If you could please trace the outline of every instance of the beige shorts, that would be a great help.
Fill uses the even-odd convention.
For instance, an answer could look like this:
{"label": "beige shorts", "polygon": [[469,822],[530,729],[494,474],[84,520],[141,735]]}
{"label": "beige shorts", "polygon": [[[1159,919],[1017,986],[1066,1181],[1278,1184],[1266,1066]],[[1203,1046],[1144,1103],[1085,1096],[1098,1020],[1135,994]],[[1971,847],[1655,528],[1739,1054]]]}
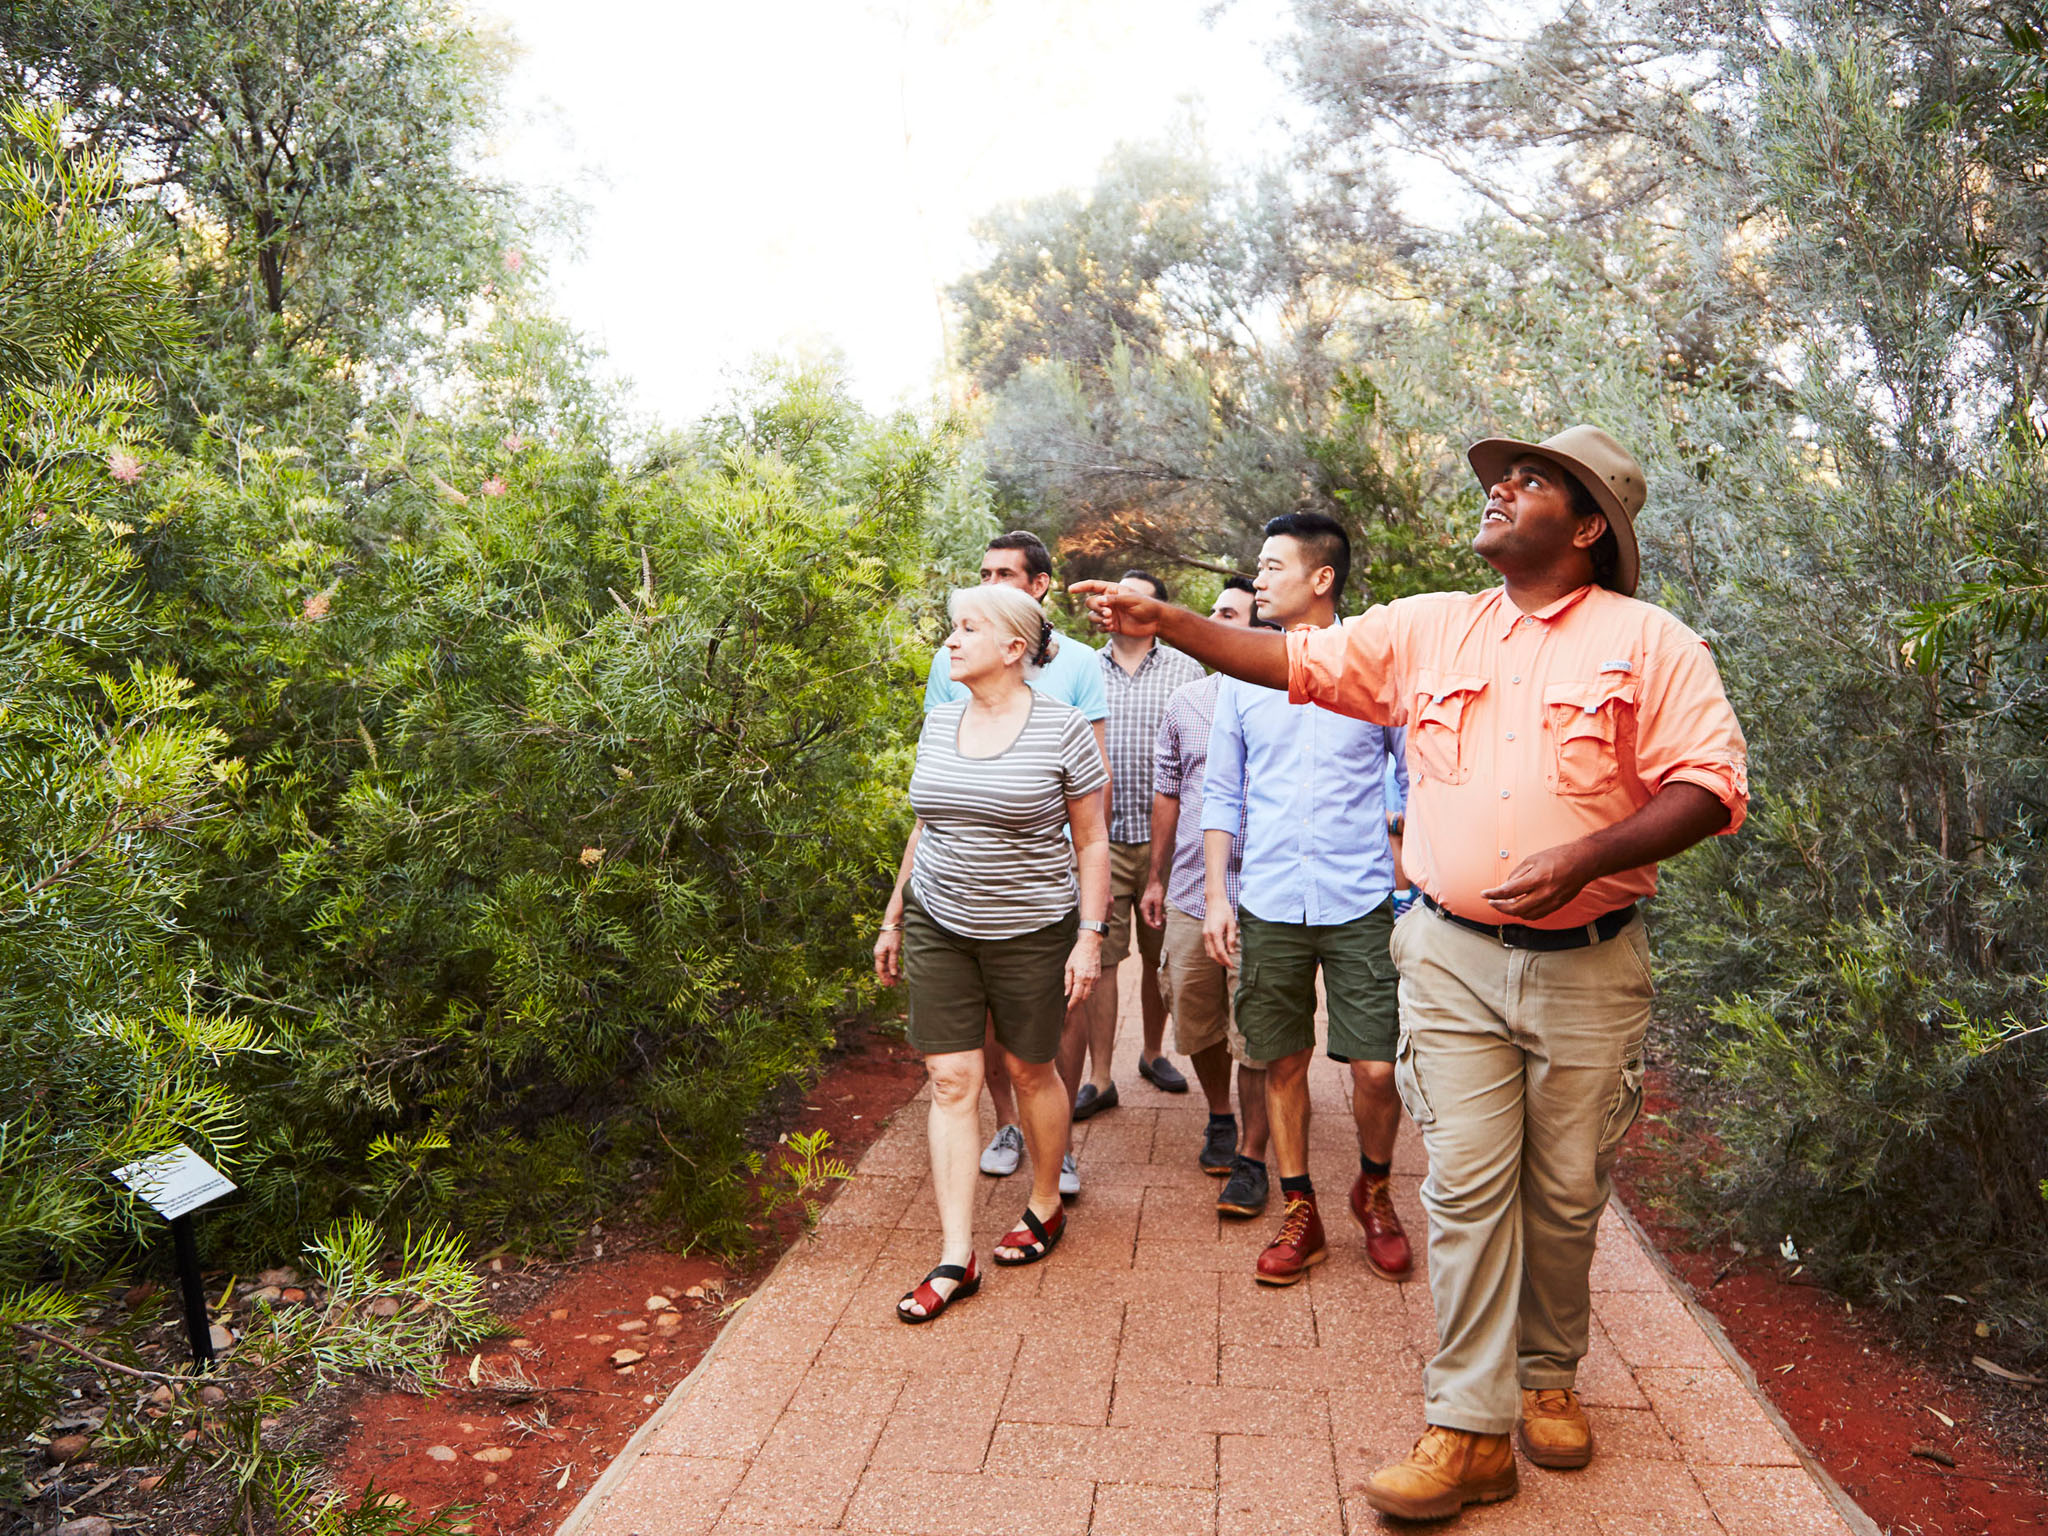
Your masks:
{"label": "beige shorts", "polygon": [[1159,968],[1163,932],[1145,923],[1136,906],[1150,877],[1151,843],[1125,844],[1109,843],[1111,869],[1109,929],[1102,946],[1101,967],[1106,976],[1130,953],[1132,930],[1136,930],[1136,946],[1146,963]]}
{"label": "beige shorts", "polygon": [[1237,1030],[1232,1001],[1237,979],[1235,971],[1216,964],[1203,945],[1203,922],[1168,902],[1159,975],[1160,989],[1174,1022],[1176,1048],[1182,1055],[1192,1055],[1225,1040],[1232,1061],[1252,1066],[1242,1034]]}

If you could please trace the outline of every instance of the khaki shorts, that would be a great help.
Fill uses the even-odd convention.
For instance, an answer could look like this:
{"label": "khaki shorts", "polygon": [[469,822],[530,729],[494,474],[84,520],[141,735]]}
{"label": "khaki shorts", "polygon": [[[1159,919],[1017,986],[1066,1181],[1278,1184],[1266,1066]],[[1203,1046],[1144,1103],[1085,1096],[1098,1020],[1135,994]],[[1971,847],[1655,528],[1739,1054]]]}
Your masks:
{"label": "khaki shorts", "polygon": [[1215,963],[1204,947],[1202,921],[1168,902],[1159,973],[1160,992],[1173,1017],[1176,1047],[1181,1054],[1190,1056],[1226,1041],[1232,1061],[1252,1066],[1242,1035],[1236,1027],[1232,998],[1237,973]]}
{"label": "khaki shorts", "polygon": [[1102,944],[1101,965],[1105,978],[1127,957],[1131,948],[1131,932],[1135,925],[1138,949],[1144,961],[1156,970],[1160,960],[1163,932],[1145,923],[1136,906],[1150,877],[1151,849],[1149,842],[1133,844],[1110,843],[1111,901],[1108,917],[1109,930]]}

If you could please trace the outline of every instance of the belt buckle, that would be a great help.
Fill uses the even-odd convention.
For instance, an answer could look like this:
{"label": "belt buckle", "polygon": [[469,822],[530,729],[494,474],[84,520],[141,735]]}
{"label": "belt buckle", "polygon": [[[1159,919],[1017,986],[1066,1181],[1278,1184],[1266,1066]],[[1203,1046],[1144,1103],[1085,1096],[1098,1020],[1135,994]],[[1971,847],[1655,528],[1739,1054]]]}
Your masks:
{"label": "belt buckle", "polygon": [[1520,929],[1523,925],[1503,924],[1497,926],[1497,935],[1501,944],[1507,949],[1524,948],[1528,946],[1517,943],[1510,934]]}

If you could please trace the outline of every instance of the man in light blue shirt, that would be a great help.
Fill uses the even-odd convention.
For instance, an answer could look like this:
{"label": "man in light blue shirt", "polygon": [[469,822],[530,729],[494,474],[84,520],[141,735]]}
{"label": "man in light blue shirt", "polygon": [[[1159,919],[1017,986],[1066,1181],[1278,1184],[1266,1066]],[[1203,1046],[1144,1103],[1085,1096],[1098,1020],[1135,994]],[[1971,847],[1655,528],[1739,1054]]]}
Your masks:
{"label": "man in light blue shirt", "polygon": [[[1220,964],[1238,960],[1237,1023],[1250,1057],[1266,1066],[1270,1140],[1286,1202],[1280,1232],[1259,1258],[1256,1279],[1270,1285],[1293,1284],[1328,1255],[1308,1168],[1309,1095],[1306,1076],[1315,1046],[1316,977],[1321,972],[1328,1013],[1328,1055],[1349,1065],[1361,1168],[1349,1202],[1365,1233],[1367,1265],[1385,1279],[1407,1278],[1413,1258],[1388,1194],[1390,1163],[1401,1111],[1392,1076],[1398,1028],[1397,978],[1389,947],[1397,872],[1389,840],[1388,770],[1406,803],[1405,733],[1287,700],[1286,693],[1225,678],[1218,691],[1204,784],[1205,942]],[[1334,519],[1300,512],[1269,521],[1255,586],[1261,616],[1285,628],[1333,626],[1349,565],[1349,539]],[[1231,836],[1244,826],[1237,910],[1226,900],[1224,879]]]}
{"label": "man in light blue shirt", "polygon": [[[1032,688],[1079,710],[1093,725],[1097,747],[1108,767],[1106,742],[1107,694],[1098,652],[1082,642],[1064,636],[1050,661],[1027,680]],[[1043,603],[1053,582],[1051,554],[1037,535],[1020,530],[1001,534],[988,544],[980,569],[981,584],[1011,584]],[[984,1079],[997,1114],[998,1129],[981,1157],[982,1172],[1000,1177],[1014,1173],[1020,1164],[1023,1142],[1013,1089],[1000,1051],[991,1033],[984,1045]],[[1072,1048],[1077,1042],[1085,1055],[1088,1018],[1084,1009],[1070,1009],[1064,1026],[1061,1064],[1070,1098],[1079,1090],[1080,1062]],[[951,680],[949,653],[942,645],[935,655],[927,680],[924,711],[967,697],[967,690]],[[1078,1170],[1070,1153],[1062,1167],[1062,1194],[1079,1194]],[[1110,787],[1104,787],[1105,816],[1109,805]]]}

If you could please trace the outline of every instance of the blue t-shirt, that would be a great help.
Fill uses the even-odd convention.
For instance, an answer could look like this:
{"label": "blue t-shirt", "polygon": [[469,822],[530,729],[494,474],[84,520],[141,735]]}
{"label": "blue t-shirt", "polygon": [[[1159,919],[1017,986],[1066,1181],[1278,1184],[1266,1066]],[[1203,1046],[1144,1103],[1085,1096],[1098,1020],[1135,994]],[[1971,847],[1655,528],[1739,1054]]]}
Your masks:
{"label": "blue t-shirt", "polygon": [[[1059,636],[1057,650],[1048,664],[1028,680],[1031,687],[1056,700],[1074,707],[1090,722],[1106,719],[1109,710],[1097,651],[1069,636]],[[950,679],[950,656],[942,645],[933,659],[923,704],[926,714],[939,705],[968,698],[968,690]]]}

